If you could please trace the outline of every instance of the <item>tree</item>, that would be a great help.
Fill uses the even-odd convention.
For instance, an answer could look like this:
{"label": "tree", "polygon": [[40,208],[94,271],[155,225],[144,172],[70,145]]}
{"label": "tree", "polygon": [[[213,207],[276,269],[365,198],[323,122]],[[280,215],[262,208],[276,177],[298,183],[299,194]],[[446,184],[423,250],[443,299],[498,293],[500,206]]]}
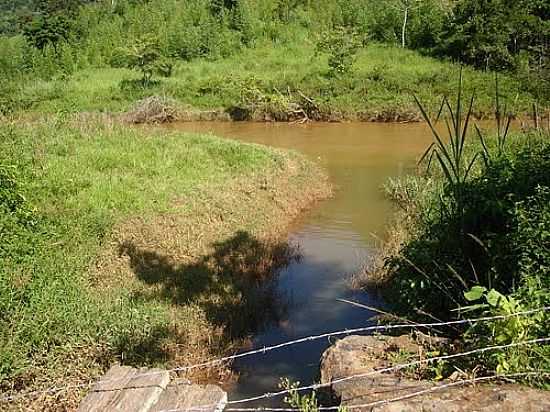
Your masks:
{"label": "tree", "polygon": [[30,44],[39,49],[43,49],[46,45],[51,44],[55,49],[59,41],[68,40],[75,27],[74,20],[80,6],[88,1],[82,0],[36,0],[32,4],[35,11],[23,28],[23,34]]}
{"label": "tree", "polygon": [[154,74],[158,74],[165,77],[171,76],[173,66],[169,60],[162,56],[158,42],[153,36],[146,35],[136,39],[131,45],[125,48],[119,49],[118,58],[119,65],[139,71],[142,75],[141,82],[144,85],[149,85]]}
{"label": "tree", "polygon": [[401,44],[402,48],[406,48],[406,36],[407,26],[409,19],[409,15],[412,10],[417,8],[421,0],[398,0],[398,4],[395,6],[403,15],[403,19],[401,31]]}
{"label": "tree", "polygon": [[354,31],[348,28],[342,27],[337,27],[331,31],[324,33],[318,42],[316,48],[317,53],[321,52],[328,53],[329,75],[335,77],[348,73],[351,69],[358,51],[360,47],[364,45],[366,40],[364,36],[360,36]]}
{"label": "tree", "polygon": [[49,44],[53,45],[55,49],[60,41],[68,39],[70,32],[70,22],[64,17],[57,14],[43,16],[39,15],[32,19],[23,29],[23,34],[29,43],[35,47],[42,50]]}
{"label": "tree", "polygon": [[440,49],[444,54],[481,68],[506,69],[516,67],[515,57],[524,52],[529,54],[536,53],[543,57],[548,55],[548,48],[550,41],[550,28],[549,23],[550,7],[549,2],[538,0],[460,0],[456,4],[447,24],[448,28],[444,34],[445,41]]}

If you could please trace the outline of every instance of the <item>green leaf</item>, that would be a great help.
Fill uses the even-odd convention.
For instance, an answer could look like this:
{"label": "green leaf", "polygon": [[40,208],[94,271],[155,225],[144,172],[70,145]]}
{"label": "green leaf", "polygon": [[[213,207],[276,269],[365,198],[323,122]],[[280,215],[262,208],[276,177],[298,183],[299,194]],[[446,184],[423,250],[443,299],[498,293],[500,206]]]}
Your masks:
{"label": "green leaf", "polygon": [[482,297],[487,290],[485,287],[481,286],[474,286],[468,292],[464,292],[464,298],[470,302],[478,300]]}
{"label": "green leaf", "polygon": [[499,292],[493,289],[491,289],[487,294],[486,299],[488,304],[494,307],[498,307],[500,303],[504,301],[507,302],[507,301],[506,297]]}
{"label": "green leaf", "polygon": [[472,305],[461,307],[457,309],[453,309],[452,311],[459,311],[462,313],[466,313],[476,311],[482,309],[490,308],[489,307],[489,305],[485,304],[475,304],[473,305]]}

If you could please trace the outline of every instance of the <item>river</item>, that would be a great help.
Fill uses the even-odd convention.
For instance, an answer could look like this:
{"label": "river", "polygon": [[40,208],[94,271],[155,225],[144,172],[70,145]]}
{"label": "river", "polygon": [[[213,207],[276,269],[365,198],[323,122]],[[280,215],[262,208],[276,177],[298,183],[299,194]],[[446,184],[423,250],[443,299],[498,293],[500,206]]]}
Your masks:
{"label": "river", "polygon": [[[318,123],[302,125],[238,122],[177,123],[168,127],[184,131],[213,134],[232,139],[299,151],[321,164],[328,172],[335,189],[334,197],[323,202],[300,218],[288,239],[299,246],[302,257],[282,270],[278,277],[277,292],[285,301],[284,319],[268,325],[251,340],[251,348],[260,348],[289,340],[331,331],[368,326],[373,313],[337,300],[343,298],[374,306],[383,305],[378,296],[350,288],[350,276],[357,272],[380,243],[391,214],[391,205],[384,196],[381,188],[386,179],[411,172],[416,166],[416,162],[431,140],[425,124],[346,123],[342,124]],[[233,366],[239,375],[238,381],[230,390],[230,400],[276,391],[281,377],[308,384],[318,379],[320,356],[331,342],[324,339],[292,346],[239,360]],[[281,405],[279,400],[254,404],[266,406]]]}

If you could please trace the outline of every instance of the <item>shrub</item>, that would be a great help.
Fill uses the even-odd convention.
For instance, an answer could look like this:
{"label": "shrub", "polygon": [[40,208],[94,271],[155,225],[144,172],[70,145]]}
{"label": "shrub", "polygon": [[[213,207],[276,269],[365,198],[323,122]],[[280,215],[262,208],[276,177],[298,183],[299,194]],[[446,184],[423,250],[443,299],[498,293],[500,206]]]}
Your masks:
{"label": "shrub", "polygon": [[329,76],[334,77],[342,75],[351,71],[357,53],[360,47],[364,46],[365,40],[359,34],[354,31],[344,27],[338,27],[330,31],[322,34],[316,48],[318,53],[328,53]]}
{"label": "shrub", "polygon": [[[389,263],[394,276],[390,286],[402,308],[416,307],[440,317],[454,317],[452,310],[469,303],[461,295],[473,286],[479,285],[508,294],[518,290],[523,281],[524,273],[520,257],[525,241],[520,235],[521,229],[516,214],[519,206],[536,194],[540,187],[550,187],[550,145],[546,143],[530,143],[523,141],[516,153],[507,152],[500,158],[483,167],[479,174],[463,184],[460,207],[452,193],[453,187],[448,185],[433,199],[432,207],[426,210],[414,209],[423,216],[414,217],[424,224],[415,236],[404,245],[399,255],[393,258]],[[447,299],[440,299],[442,292]]]}
{"label": "shrub", "polygon": [[129,47],[120,49],[119,54],[114,62],[115,65],[120,65],[141,72],[141,83],[144,85],[149,85],[154,74],[158,74],[168,78],[171,75],[173,66],[172,63],[161,55],[160,48],[158,44],[158,40],[151,36],[144,36],[135,40]]}

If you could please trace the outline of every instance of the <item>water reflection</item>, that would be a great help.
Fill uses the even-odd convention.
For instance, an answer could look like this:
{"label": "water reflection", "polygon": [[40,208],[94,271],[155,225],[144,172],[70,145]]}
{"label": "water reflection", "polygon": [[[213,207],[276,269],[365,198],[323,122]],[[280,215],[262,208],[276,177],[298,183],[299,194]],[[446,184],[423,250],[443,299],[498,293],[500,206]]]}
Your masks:
{"label": "water reflection", "polygon": [[[276,295],[285,297],[286,315],[256,334],[252,343],[255,349],[297,338],[338,330],[367,326],[373,313],[337,301],[342,298],[374,306],[383,305],[377,296],[351,290],[349,286],[349,275],[357,271],[374,249],[383,235],[391,207],[382,194],[381,186],[388,177],[403,174],[415,167],[416,159],[428,145],[430,138],[424,125],[366,124],[317,124],[302,126],[254,123],[186,123],[172,126],[186,131],[207,132],[226,137],[283,148],[298,150],[321,163],[327,170],[337,189],[335,196],[302,217],[290,237],[290,241],[298,244],[301,250],[301,260],[292,262],[280,272],[276,286]],[[276,390],[281,377],[287,377],[308,384],[318,378],[320,354],[331,344],[325,338],[238,360],[234,366],[241,377],[229,397],[235,399]],[[280,400],[258,402],[263,406],[280,404]]]}

